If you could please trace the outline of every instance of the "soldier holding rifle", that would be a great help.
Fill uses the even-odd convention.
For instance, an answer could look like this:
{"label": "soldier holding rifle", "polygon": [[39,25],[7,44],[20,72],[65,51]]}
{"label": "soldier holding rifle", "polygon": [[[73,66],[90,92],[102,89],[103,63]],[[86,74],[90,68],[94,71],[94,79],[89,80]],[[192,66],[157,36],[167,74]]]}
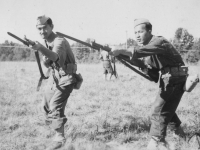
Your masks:
{"label": "soldier holding rifle", "polygon": [[109,75],[109,79],[110,81],[113,74],[113,69],[111,64],[112,60],[112,56],[108,54],[109,53],[103,50],[101,50],[100,55],[100,59],[103,61],[104,75],[105,80],[107,80],[107,75]]}
{"label": "soldier holding rifle", "polygon": [[69,44],[67,40],[53,32],[53,28],[54,26],[50,17],[45,16],[41,16],[37,18],[37,22],[36,27],[40,35],[45,42],[46,47],[36,41],[34,45],[30,48],[40,51],[43,55],[43,60],[44,64],[47,68],[51,68],[52,75],[49,78],[49,83],[44,93],[44,98],[42,107],[44,111],[46,118],[45,122],[56,132],[52,145],[46,149],[51,150],[57,149],[63,146],[66,140],[64,134],[64,124],[68,121],[64,113],[66,104],[69,96],[72,91],[77,80],[76,75],[77,66],[75,62],[75,58],[73,54]]}
{"label": "soldier holding rifle", "polygon": [[167,126],[169,126],[173,129],[174,133],[184,138],[185,138],[185,134],[180,126],[181,122],[175,111],[176,111],[182,96],[184,92],[183,87],[186,81],[188,68],[185,66],[183,61],[180,55],[170,43],[164,38],[160,36],[156,36],[152,35],[152,26],[148,19],[136,19],[134,22],[135,37],[139,45],[128,50],[115,47],[114,46],[110,54],[117,57],[120,54],[126,55],[131,57],[132,61],[139,58],[144,58],[144,63],[147,67],[158,71],[154,73],[161,72],[160,79],[159,88],[159,92],[152,107],[151,118],[151,124],[150,133],[151,139],[147,147],[147,149],[153,150],[159,147],[168,150],[169,146],[165,139],[166,135]]}

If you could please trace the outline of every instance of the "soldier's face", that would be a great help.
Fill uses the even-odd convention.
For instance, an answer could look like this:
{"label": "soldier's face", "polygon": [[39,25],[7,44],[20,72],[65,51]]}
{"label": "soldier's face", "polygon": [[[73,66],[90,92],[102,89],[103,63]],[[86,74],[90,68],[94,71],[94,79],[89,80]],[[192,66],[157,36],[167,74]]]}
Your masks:
{"label": "soldier's face", "polygon": [[151,31],[149,31],[151,30],[147,31],[146,26],[145,24],[141,24],[139,25],[134,28],[135,32],[135,37],[138,43],[139,44],[143,45],[148,44],[149,41],[151,37]]}
{"label": "soldier's face", "polygon": [[52,32],[53,28],[53,24],[51,27],[50,25],[45,23],[43,26],[37,26],[37,28],[41,37],[44,39],[47,39]]}

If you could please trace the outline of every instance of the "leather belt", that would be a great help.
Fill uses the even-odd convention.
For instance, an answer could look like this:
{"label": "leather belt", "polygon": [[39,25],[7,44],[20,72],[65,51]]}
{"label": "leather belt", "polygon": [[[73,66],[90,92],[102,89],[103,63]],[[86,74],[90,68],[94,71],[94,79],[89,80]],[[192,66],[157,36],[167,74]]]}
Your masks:
{"label": "leather belt", "polygon": [[161,73],[164,74],[168,73],[172,75],[173,76],[184,76],[188,75],[188,67],[184,66],[178,66],[176,67],[166,67],[162,69],[161,68]]}

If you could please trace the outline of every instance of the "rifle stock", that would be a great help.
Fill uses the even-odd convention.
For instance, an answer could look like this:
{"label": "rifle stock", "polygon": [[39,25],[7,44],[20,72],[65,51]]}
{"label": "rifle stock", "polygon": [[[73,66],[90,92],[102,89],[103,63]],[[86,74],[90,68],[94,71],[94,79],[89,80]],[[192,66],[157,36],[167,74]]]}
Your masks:
{"label": "rifle stock", "polygon": [[[35,55],[39,70],[41,78],[40,76],[40,78],[37,86],[37,90],[38,92],[42,83],[43,78],[44,79],[48,79],[48,77],[45,77],[44,73],[43,72],[41,65],[38,51],[35,51]],[[32,45],[36,44],[34,42],[30,40],[25,37],[25,40],[23,40],[15,35],[9,32],[7,32],[8,34],[9,35],[21,42],[25,45],[27,46]]]}

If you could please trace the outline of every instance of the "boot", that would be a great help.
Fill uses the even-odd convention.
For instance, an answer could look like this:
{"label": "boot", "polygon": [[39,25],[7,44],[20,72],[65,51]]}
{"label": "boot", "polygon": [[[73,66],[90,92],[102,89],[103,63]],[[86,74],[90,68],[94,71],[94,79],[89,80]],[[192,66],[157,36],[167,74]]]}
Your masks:
{"label": "boot", "polygon": [[55,130],[56,132],[55,136],[53,141],[65,141],[66,140],[64,134],[64,125],[61,126],[61,127]]}
{"label": "boot", "polygon": [[64,145],[66,141],[65,137],[64,136],[64,125],[61,126],[61,127],[55,130],[56,132],[55,136],[53,140],[53,143],[45,150],[56,150],[64,146]]}
{"label": "boot", "polygon": [[162,139],[157,138],[159,137],[152,136],[152,138],[150,140],[148,145],[147,146],[147,150],[170,150],[169,145],[165,140],[164,138]]}
{"label": "boot", "polygon": [[182,128],[181,127],[181,126],[177,127],[173,130],[173,135],[176,139],[178,137],[184,139],[186,142],[186,135]]}
{"label": "boot", "polygon": [[64,143],[60,141],[61,142],[57,141],[58,142],[54,141],[53,142],[46,150],[56,150],[62,147],[64,147],[62,146],[66,143],[64,141]]}

